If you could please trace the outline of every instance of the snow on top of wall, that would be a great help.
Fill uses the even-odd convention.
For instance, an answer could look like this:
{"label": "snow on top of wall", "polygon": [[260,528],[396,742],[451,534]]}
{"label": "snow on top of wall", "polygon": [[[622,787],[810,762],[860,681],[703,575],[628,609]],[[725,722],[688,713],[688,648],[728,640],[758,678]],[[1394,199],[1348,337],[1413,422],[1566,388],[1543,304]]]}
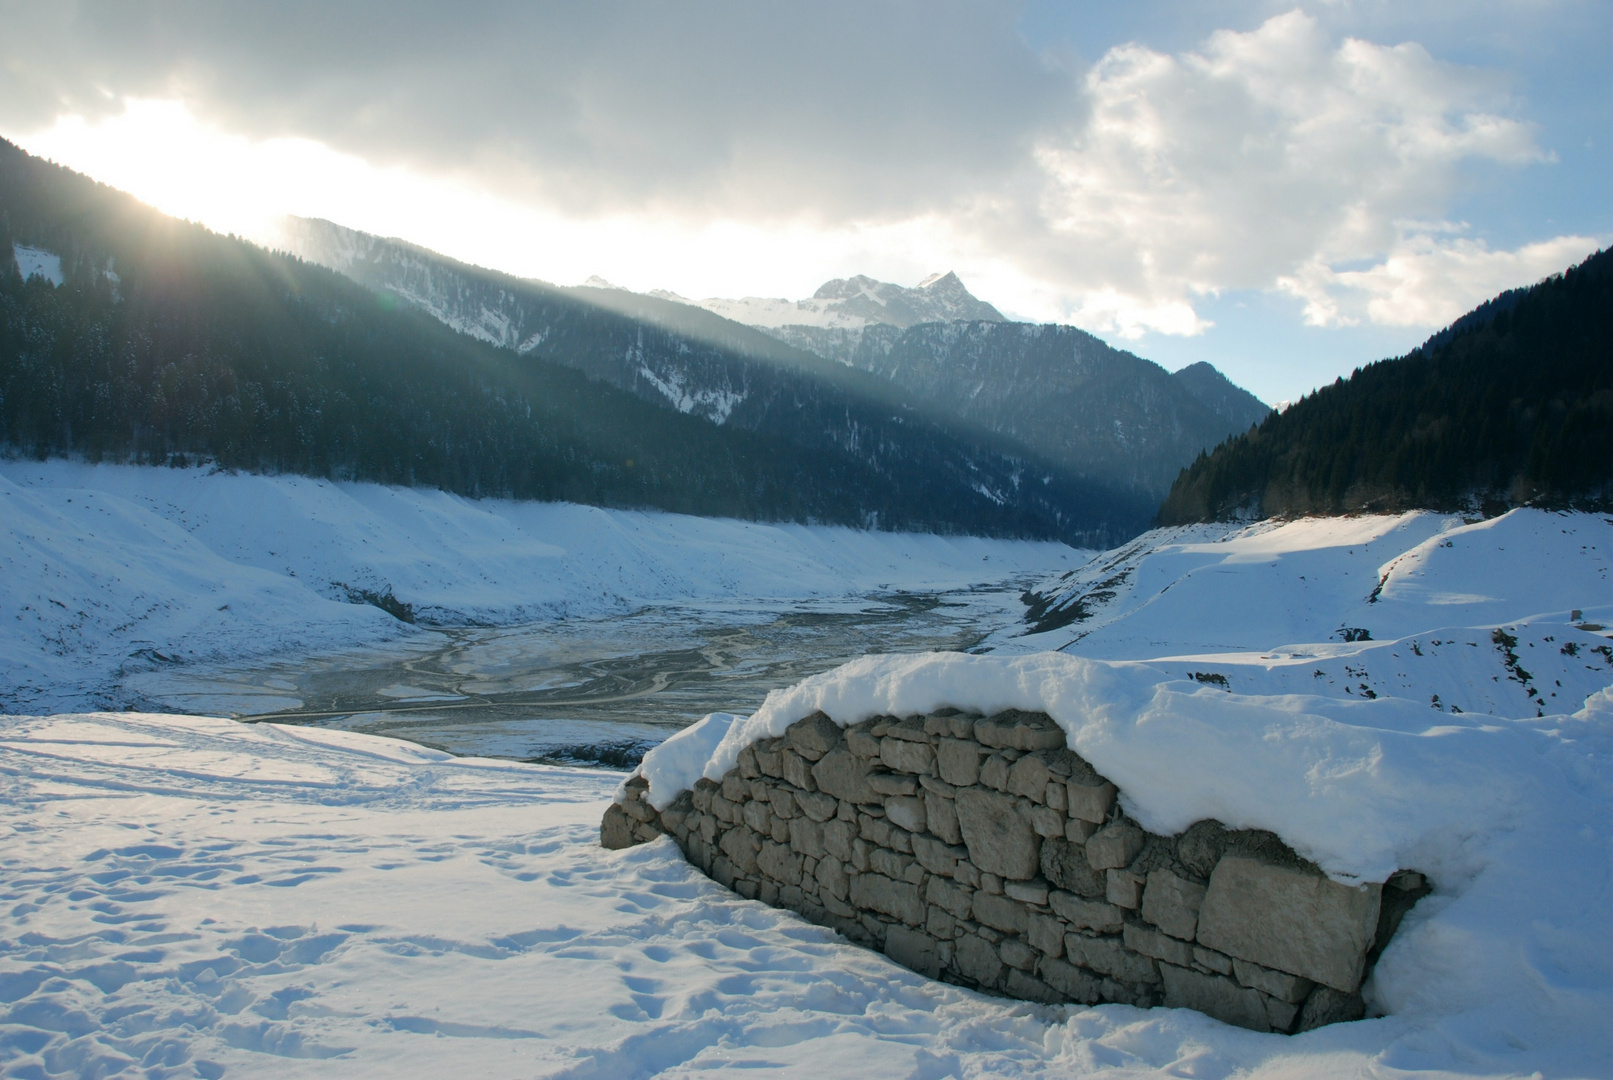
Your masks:
{"label": "snow on top of wall", "polygon": [[42,249],[14,243],[13,247],[15,260],[20,274],[25,280],[33,276],[39,276],[50,282],[54,286],[59,287],[65,282],[59,255]]}

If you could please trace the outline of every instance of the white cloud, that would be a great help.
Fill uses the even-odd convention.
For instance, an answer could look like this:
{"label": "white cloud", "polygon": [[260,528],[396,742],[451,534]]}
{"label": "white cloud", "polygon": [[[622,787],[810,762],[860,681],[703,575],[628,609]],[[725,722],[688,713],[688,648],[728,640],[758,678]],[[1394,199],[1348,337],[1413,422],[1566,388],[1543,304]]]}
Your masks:
{"label": "white cloud", "polygon": [[[1283,288],[1312,297],[1293,283],[1333,273],[1330,267],[1380,258],[1403,247],[1397,221],[1444,210],[1463,162],[1530,163],[1542,157],[1528,126],[1502,114],[1509,102],[1486,75],[1439,62],[1416,44],[1385,46],[1353,39],[1331,41],[1310,16],[1297,11],[1272,18],[1250,33],[1216,32],[1196,51],[1169,56],[1134,44],[1113,49],[1088,72],[1084,88],[1088,111],[1078,126],[1038,143],[1034,157],[1043,174],[1035,215],[992,221],[994,243],[1023,245],[1036,273],[1062,280],[1082,311],[1107,312],[1103,327],[1124,334],[1197,332],[1205,324],[1183,315],[1197,296],[1235,289]],[[1418,306],[1419,277],[1400,277],[1393,299],[1364,309],[1373,321],[1411,320],[1444,310],[1459,273],[1440,278],[1441,294]],[[1386,263],[1367,274],[1399,275]],[[1359,280],[1334,273],[1335,284]]]}
{"label": "white cloud", "polygon": [[1497,290],[1563,267],[1591,242],[1564,236],[1511,251],[1491,251],[1473,235],[1408,224],[1447,215],[1465,169],[1524,166],[1546,159],[1498,74],[1442,63],[1417,43],[1384,45],[1339,35],[1297,10],[1245,31],[1221,30],[1183,53],[1121,44],[1086,70],[1032,53],[1008,3],[835,2],[828,14],[786,6],[632,3],[554,8],[504,2],[390,18],[361,0],[322,5],[293,20],[182,0],[67,1],[26,9],[24,32],[0,38],[0,122],[31,125],[21,142],[177,212],[229,229],[284,211],[326,216],[522,274],[573,282],[595,273],[637,288],[666,287],[688,295],[805,295],[825,278],[863,272],[905,282],[948,268],[1005,311],[1127,336],[1202,333],[1204,299],[1232,290],[1279,290],[1302,298],[1312,324],[1435,325]]}
{"label": "white cloud", "polygon": [[1562,236],[1509,251],[1492,251],[1482,240],[1444,237],[1430,232],[1418,232],[1402,237],[1383,261],[1365,270],[1336,270],[1319,261],[1307,264],[1294,275],[1279,280],[1279,288],[1305,300],[1304,320],[1311,325],[1353,325],[1365,321],[1387,326],[1434,327],[1448,324],[1481,301],[1510,288],[1531,284],[1578,262],[1598,248],[1597,239],[1581,236]]}

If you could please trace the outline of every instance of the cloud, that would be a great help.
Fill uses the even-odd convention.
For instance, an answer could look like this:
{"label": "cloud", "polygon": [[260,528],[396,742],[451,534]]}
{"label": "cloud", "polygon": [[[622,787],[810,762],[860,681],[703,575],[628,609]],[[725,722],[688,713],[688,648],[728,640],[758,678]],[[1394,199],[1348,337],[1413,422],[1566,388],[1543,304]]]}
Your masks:
{"label": "cloud", "polygon": [[1216,32],[1199,50],[1170,56],[1133,44],[1110,50],[1085,77],[1087,114],[1067,132],[1038,141],[1034,158],[1043,175],[1034,217],[996,221],[996,242],[1030,250],[1040,273],[1065,280],[1076,295],[1110,294],[1108,327],[1124,334],[1195,331],[1179,310],[1196,297],[1228,290],[1271,288],[1303,271],[1381,257],[1399,241],[1398,221],[1443,210],[1464,162],[1526,164],[1542,158],[1528,126],[1501,114],[1508,102],[1489,76],[1438,62],[1417,44],[1384,46],[1353,39],[1331,41],[1312,18],[1298,11],[1272,18],[1250,33]]}
{"label": "cloud", "polygon": [[[726,261],[753,266],[772,236],[785,260],[838,251],[877,265],[836,265],[837,275],[924,260],[911,274],[955,266],[1004,307],[1128,336],[1203,332],[1202,301],[1229,290],[1278,290],[1300,297],[1313,324],[1434,325],[1498,287],[1546,272],[1549,259],[1584,253],[1584,238],[1563,237],[1503,253],[1473,237],[1405,224],[1444,216],[1467,169],[1531,165],[1546,158],[1498,74],[1444,63],[1416,43],[1385,45],[1340,35],[1298,10],[1243,31],[1218,30],[1193,49],[1169,54],[1133,42],[1111,48],[1089,67],[1034,50],[1020,34],[1018,5],[964,0],[828,1],[816,4],[631,1],[607,4],[369,2],[224,5],[198,0],[64,0],[10,8],[0,50],[0,121],[9,131],[41,130],[64,116],[113,117],[135,100],[177,102],[200,123],[268,146],[288,138],[320,144],[378,168],[471,186],[585,233],[592,223],[625,253],[633,223],[718,263],[726,238],[743,237]],[[464,208],[421,207],[420,215],[469,220]],[[404,234],[423,241],[451,230],[441,221]],[[703,295],[702,284],[666,279],[655,283]],[[618,259],[590,270],[631,279]]]}
{"label": "cloud", "polygon": [[1423,327],[1447,325],[1482,300],[1511,288],[1531,284],[1578,262],[1599,248],[1597,239],[1583,236],[1562,236],[1509,251],[1491,251],[1482,240],[1442,236],[1429,230],[1405,234],[1382,262],[1365,270],[1336,270],[1318,261],[1305,265],[1296,275],[1278,280],[1278,288],[1305,300],[1304,319],[1315,326],[1355,325],[1364,321],[1387,326]]}

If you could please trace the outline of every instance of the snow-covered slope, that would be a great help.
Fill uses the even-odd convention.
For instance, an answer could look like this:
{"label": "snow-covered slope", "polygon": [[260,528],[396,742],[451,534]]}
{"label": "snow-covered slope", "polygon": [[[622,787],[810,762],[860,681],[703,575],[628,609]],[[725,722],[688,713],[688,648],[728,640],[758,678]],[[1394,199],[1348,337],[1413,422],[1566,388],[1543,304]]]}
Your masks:
{"label": "snow-covered slope", "polygon": [[466,499],[437,491],[207,471],[0,460],[0,625],[0,709],[44,709],[120,703],[118,676],[164,663],[257,655],[375,641],[414,631],[373,604],[382,603],[425,622],[509,623],[566,615],[608,613],[673,599],[840,596],[877,589],[941,587],[1079,564],[1083,556],[1062,545],[751,523],[560,504]]}
{"label": "snow-covered slope", "polygon": [[708,298],[694,301],[665,290],[655,290],[651,295],[700,307],[736,322],[767,329],[798,326],[838,329],[854,329],[876,324],[906,327],[921,323],[966,320],[1003,321],[1003,316],[993,306],[972,296],[954,272],[931,274],[912,289],[861,275],[826,282],[808,299],[793,301],[780,298],[747,297],[739,299]]}

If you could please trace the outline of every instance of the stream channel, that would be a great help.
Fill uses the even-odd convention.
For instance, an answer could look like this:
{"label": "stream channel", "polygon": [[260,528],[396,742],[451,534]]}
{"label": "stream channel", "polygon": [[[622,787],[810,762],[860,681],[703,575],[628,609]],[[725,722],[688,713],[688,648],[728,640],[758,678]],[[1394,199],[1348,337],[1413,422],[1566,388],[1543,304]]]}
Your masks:
{"label": "stream channel", "polygon": [[980,651],[987,636],[1017,623],[1024,609],[1017,598],[1029,579],[937,593],[881,593],[823,601],[758,601],[648,606],[632,613],[514,625],[434,628],[391,643],[313,656],[288,657],[148,675],[138,688],[149,701],[188,712],[232,716],[243,721],[317,725],[404,739],[456,754],[614,768],[631,768],[648,748],[713,711],[751,713],[770,692],[869,652]]}

